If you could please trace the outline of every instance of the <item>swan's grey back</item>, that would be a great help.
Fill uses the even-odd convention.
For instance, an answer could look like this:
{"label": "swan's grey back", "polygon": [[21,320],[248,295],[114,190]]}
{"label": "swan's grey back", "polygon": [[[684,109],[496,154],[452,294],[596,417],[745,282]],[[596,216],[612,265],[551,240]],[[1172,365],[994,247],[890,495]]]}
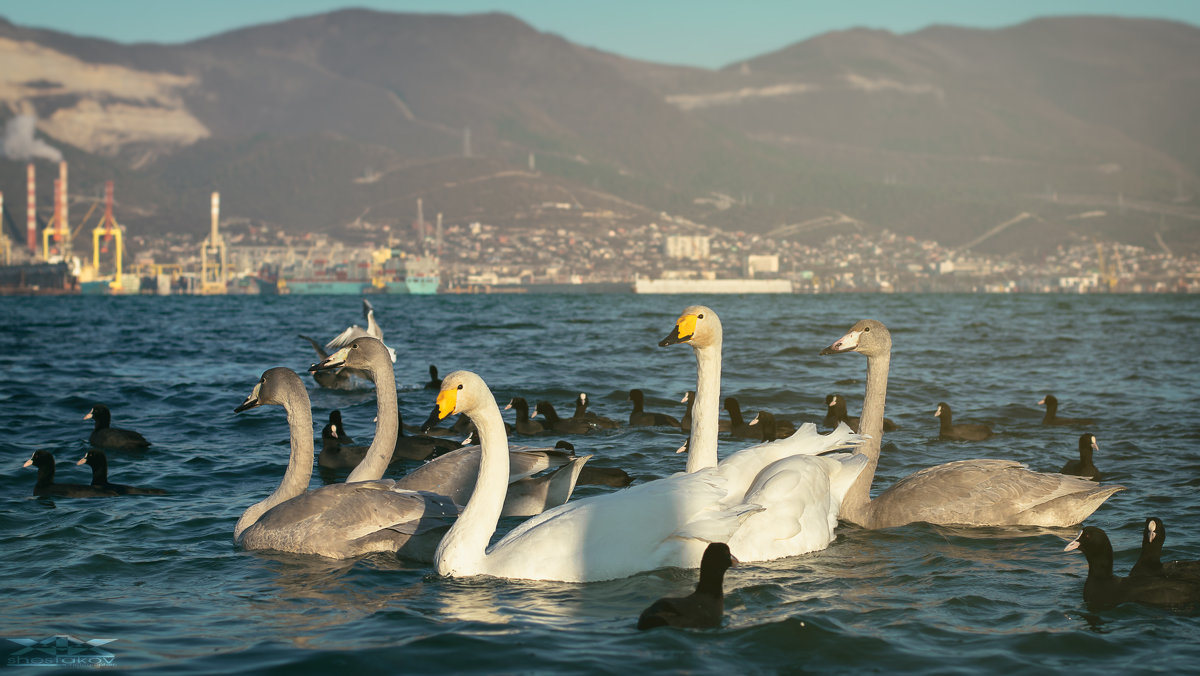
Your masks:
{"label": "swan's grey back", "polygon": [[1094,482],[1078,477],[1031,471],[1017,461],[993,459],[977,459],[951,462],[921,470],[899,481],[872,501],[877,529],[920,521],[950,525],[1001,525],[1070,526],[1081,522],[1122,486],[1099,486]]}

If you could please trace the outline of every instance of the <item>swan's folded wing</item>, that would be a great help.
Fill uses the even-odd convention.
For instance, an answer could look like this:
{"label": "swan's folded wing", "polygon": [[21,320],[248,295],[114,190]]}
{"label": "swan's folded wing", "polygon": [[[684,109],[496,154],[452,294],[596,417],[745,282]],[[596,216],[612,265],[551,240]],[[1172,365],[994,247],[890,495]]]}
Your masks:
{"label": "swan's folded wing", "polygon": [[457,516],[459,509],[449,498],[431,493],[399,489],[391,479],[327,485],[276,506],[263,515],[255,526],[267,529],[290,529],[299,534],[308,533],[310,537],[332,537],[347,541],[356,540],[378,530],[402,528],[422,532],[447,523]]}
{"label": "swan's folded wing", "polygon": [[972,525],[976,524],[1021,523],[1014,516],[1054,500],[1073,495],[1085,495],[1108,489],[1081,477],[1031,471],[1023,464],[1015,461],[992,459],[976,459],[952,462],[921,470],[901,480],[877,498],[878,509],[886,509],[892,504],[914,503],[928,505],[916,520],[938,523]]}
{"label": "swan's folded wing", "polygon": [[561,467],[572,460],[572,456],[565,451],[556,449],[520,450],[514,450],[510,448],[509,461],[510,483],[532,476],[544,470]]}
{"label": "swan's folded wing", "polygon": [[750,515],[763,511],[764,507],[753,503],[741,503],[724,510],[703,512],[675,532],[672,536],[683,539],[696,539],[707,543],[718,542],[728,542],[734,534]]}

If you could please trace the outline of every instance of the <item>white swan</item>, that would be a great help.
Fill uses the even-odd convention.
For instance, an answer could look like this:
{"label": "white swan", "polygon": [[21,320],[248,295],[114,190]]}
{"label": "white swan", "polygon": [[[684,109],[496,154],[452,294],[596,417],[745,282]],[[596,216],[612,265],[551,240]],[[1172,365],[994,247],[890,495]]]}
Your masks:
{"label": "white swan", "polygon": [[[329,341],[325,346],[326,350],[333,351],[348,346],[354,339],[362,337],[373,337],[383,342],[383,332],[375,317],[373,307],[367,299],[363,299],[363,313],[368,325],[365,329],[357,324],[352,325]],[[386,347],[393,364],[396,360],[396,355],[394,349]]]}
{"label": "white swan", "polygon": [[248,550],[271,550],[317,555],[339,559],[377,551],[394,551],[406,557],[430,560],[444,527],[450,524],[459,509],[447,498],[432,494],[396,489],[394,481],[386,480],[328,485],[308,492],[314,457],[311,410],[307,391],[297,375],[289,369],[280,367],[265,371],[251,393],[235,412],[267,404],[282,405],[287,413],[291,440],[291,455],[287,469],[279,486],[268,498],[247,508],[233,530],[235,543]]}
{"label": "white swan", "polygon": [[476,488],[460,517],[442,539],[435,556],[435,571],[446,576],[492,575],[497,577],[578,582],[614,579],[665,566],[697,567],[708,542],[727,540],[737,528],[759,506],[741,503],[729,509],[718,504],[727,491],[726,480],[711,469],[690,473],[682,473],[615,492],[567,503],[531,518],[488,547],[501,513],[509,473],[507,440],[500,411],[490,390],[477,374],[459,370],[444,378],[435,408],[425,426],[431,426],[453,414],[465,412],[475,424],[481,436],[482,458]]}
{"label": "white swan", "polygon": [[727,542],[741,561],[763,561],[825,549],[834,539],[840,506],[846,492],[867,465],[867,458],[859,454],[838,454],[823,456],[816,455],[861,442],[845,424],[827,435],[819,435],[814,424],[803,425],[790,437],[742,449],[717,463],[717,437],[720,397],[721,351],[724,333],[718,314],[706,306],[690,306],[680,315],[671,334],[660,342],[660,347],[683,342],[693,347],[697,363],[697,383],[691,433],[688,444],[687,472],[715,466],[717,473],[727,479],[729,491],[722,503],[730,505],[740,502],[759,505],[762,509],[749,517]]}
{"label": "white swan", "polygon": [[984,459],[951,462],[921,470],[900,480],[872,500],[869,492],[879,458],[892,341],[887,327],[875,320],[861,320],[848,333],[823,350],[821,355],[856,351],[867,356],[868,372],[859,430],[870,439],[860,449],[869,459],[868,467],[853,485],[842,504],[842,518],[867,528],[886,528],[916,522],[950,525],[987,526],[1023,525],[1061,527],[1080,523],[1122,486],[1102,486],[1083,478],[1031,471],[1016,461]]}

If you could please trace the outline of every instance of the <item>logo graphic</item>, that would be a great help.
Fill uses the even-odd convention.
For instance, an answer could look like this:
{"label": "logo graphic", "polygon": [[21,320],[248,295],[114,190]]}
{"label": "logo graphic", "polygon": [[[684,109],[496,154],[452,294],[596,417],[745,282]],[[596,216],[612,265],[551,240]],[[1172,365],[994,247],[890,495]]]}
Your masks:
{"label": "logo graphic", "polygon": [[12,638],[6,639],[23,647],[9,654],[6,662],[7,666],[94,667],[109,667],[114,665],[116,656],[101,647],[118,639],[97,639],[83,640],[67,634],[50,636],[39,640],[31,639]]}

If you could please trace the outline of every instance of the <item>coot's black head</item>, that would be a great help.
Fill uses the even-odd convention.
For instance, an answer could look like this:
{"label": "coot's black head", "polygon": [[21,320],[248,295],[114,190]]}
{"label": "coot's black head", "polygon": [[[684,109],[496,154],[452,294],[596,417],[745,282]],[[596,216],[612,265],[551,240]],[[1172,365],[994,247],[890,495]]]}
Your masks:
{"label": "coot's black head", "polygon": [[1058,402],[1056,397],[1052,394],[1048,394],[1042,399],[1037,404],[1046,406],[1047,410],[1055,410],[1058,406]]}
{"label": "coot's black head", "polygon": [[429,368],[429,373],[432,381],[436,381],[440,380],[438,376],[438,370],[436,366],[430,363]]}
{"label": "coot's black head", "polygon": [[1148,546],[1153,546],[1156,550],[1161,551],[1165,540],[1166,533],[1165,526],[1160,518],[1156,517],[1148,517],[1145,522],[1143,533],[1143,550]]}
{"label": "coot's black head", "polygon": [[75,465],[81,465],[85,464],[89,465],[95,469],[107,469],[107,460],[105,452],[99,449],[90,449]]}
{"label": "coot's black head", "polygon": [[564,440],[559,440],[555,445],[555,449],[561,449],[569,451],[573,454],[575,450],[574,446],[571,442]]}
{"label": "coot's black head", "polygon": [[951,412],[950,406],[944,402],[939,402],[935,411],[934,415],[937,417],[950,416]]}
{"label": "coot's black head", "polygon": [[707,547],[703,555],[700,567],[702,573],[711,571],[712,572],[723,573],[738,563],[726,543],[710,543]]}
{"label": "coot's black head", "polygon": [[28,460],[24,462],[23,467],[35,466],[39,469],[48,468],[53,468],[55,464],[54,456],[49,452],[42,450],[36,450]]}
{"label": "coot's black head", "polygon": [[96,404],[91,409],[83,418],[85,420],[94,419],[96,429],[103,429],[109,427],[111,423],[111,414],[108,408],[102,404]]}
{"label": "coot's black head", "polygon": [[335,409],[329,412],[329,422],[331,425],[335,425],[339,428],[343,427],[342,415],[339,409]]}
{"label": "coot's black head", "polygon": [[1102,529],[1092,526],[1085,526],[1078,537],[1067,545],[1063,551],[1069,551],[1077,549],[1084,553],[1090,563],[1106,561],[1111,569],[1113,553],[1111,543],[1107,535]]}
{"label": "coot's black head", "polygon": [[339,425],[333,422],[330,422],[323,427],[321,432],[322,440],[327,442],[339,439]]}
{"label": "coot's black head", "polygon": [[1083,433],[1078,440],[1078,449],[1081,461],[1090,463],[1093,455],[1093,451],[1099,451],[1098,441],[1094,435],[1090,433]]}
{"label": "coot's black head", "polygon": [[831,407],[835,406],[838,400],[839,394],[828,394],[825,399],[826,406]]}
{"label": "coot's black head", "polygon": [[727,411],[732,412],[736,411],[740,413],[740,405],[736,398],[732,397],[727,397],[724,402],[724,406]]}
{"label": "coot's black head", "polygon": [[557,418],[556,411],[550,402],[542,400],[537,402],[535,409],[536,413],[545,417],[550,420]]}
{"label": "coot's black head", "polygon": [[636,389],[630,389],[628,399],[637,402],[644,402],[644,394],[642,390],[634,388]]}

